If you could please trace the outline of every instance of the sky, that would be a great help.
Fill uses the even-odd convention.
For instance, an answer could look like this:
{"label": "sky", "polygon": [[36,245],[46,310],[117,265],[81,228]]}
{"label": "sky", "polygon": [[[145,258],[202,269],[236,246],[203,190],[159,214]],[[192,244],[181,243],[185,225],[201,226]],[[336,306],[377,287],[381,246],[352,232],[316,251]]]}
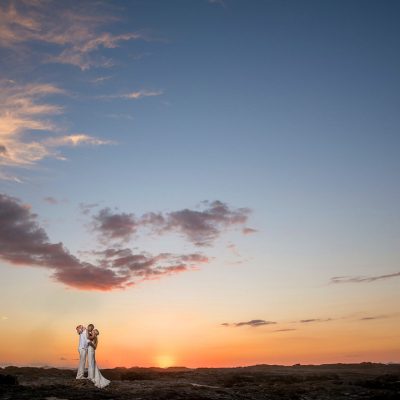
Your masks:
{"label": "sky", "polygon": [[261,0],[167,0],[97,1],[8,0],[0,2],[0,364],[76,368],[78,361],[76,325],[93,323],[100,331],[96,358],[101,368],[121,366],[153,366],[222,367],[261,364],[306,364],[372,362],[400,362],[399,258],[400,222],[400,147],[398,106],[400,98],[399,3],[395,1]]}

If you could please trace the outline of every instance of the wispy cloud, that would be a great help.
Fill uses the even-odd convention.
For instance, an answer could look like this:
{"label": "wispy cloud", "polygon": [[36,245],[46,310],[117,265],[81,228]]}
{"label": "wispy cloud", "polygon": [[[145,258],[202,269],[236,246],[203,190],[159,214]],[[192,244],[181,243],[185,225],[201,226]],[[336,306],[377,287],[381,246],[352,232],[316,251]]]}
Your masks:
{"label": "wispy cloud", "polygon": [[118,99],[118,98],[122,99],[126,99],[137,100],[145,97],[149,97],[160,96],[164,94],[164,90],[150,90],[142,89],[144,90],[139,90],[126,93],[115,94],[101,95],[95,97],[98,99]]}
{"label": "wispy cloud", "polygon": [[108,248],[104,250],[87,252],[98,258],[93,262],[85,261],[71,254],[62,243],[51,243],[44,229],[37,223],[37,215],[32,212],[30,206],[11,196],[0,194],[0,258],[11,264],[46,268],[53,272],[52,279],[74,288],[82,290],[98,290],[105,291],[127,288],[146,280],[153,279],[158,279],[165,276],[198,269],[199,265],[209,262],[209,258],[203,254],[197,253],[178,255],[170,253],[161,253],[154,256],[146,252],[134,253],[130,248]]}
{"label": "wispy cloud", "polygon": [[370,320],[383,319],[391,317],[387,315],[371,315],[373,316],[368,316],[360,318],[359,320],[362,321],[368,321]]}
{"label": "wispy cloud", "polygon": [[231,323],[222,323],[223,326],[238,327],[244,326],[257,327],[274,324],[276,324],[276,322],[272,321],[268,321],[260,319],[255,319],[253,320],[241,322]]}
{"label": "wispy cloud", "polygon": [[95,84],[100,84],[112,78],[112,76],[100,76],[95,78],[89,81],[92,83]]}
{"label": "wispy cloud", "polygon": [[81,203],[83,202],[79,203],[79,208],[82,213],[82,214],[86,215],[90,214],[91,211],[95,208],[99,206],[99,204],[97,203]]}
{"label": "wispy cloud", "polygon": [[136,91],[123,95],[123,97],[130,99],[138,99],[144,97],[146,97],[159,96],[163,94],[163,91],[159,90],[160,91],[139,90],[141,91]]}
{"label": "wispy cloud", "polygon": [[[66,159],[58,151],[58,147],[69,146],[76,146],[82,144],[92,145],[111,144],[113,141],[100,139],[83,133],[69,134],[62,134],[61,129],[50,119],[55,115],[61,114],[64,108],[59,105],[51,103],[47,100],[50,96],[58,96],[67,94],[64,90],[52,84],[44,83],[21,84],[8,80],[1,80],[0,87],[0,167],[30,167],[47,157]],[[14,177],[5,171],[0,171],[0,178],[19,181],[18,177]],[[42,131],[47,133],[46,137],[36,136],[30,138],[29,133],[33,131]]]}
{"label": "wispy cloud", "polygon": [[273,330],[273,332],[281,332],[294,331],[298,329],[295,328],[285,328],[281,329]]}
{"label": "wispy cloud", "polygon": [[330,281],[330,283],[338,284],[341,283],[364,283],[375,282],[373,281],[388,279],[398,277],[400,276],[400,272],[397,272],[393,273],[374,276],[342,276],[332,277]]}
{"label": "wispy cloud", "polygon": [[150,36],[143,31],[129,32],[117,34],[113,34],[104,30],[105,25],[112,23],[118,20],[115,16],[99,11],[101,4],[97,2],[78,2],[67,5],[61,2],[53,1],[46,1],[24,2],[11,0],[2,2],[0,6],[0,46],[13,50],[27,43],[38,42],[55,45],[59,51],[55,54],[47,53],[43,54],[43,61],[69,64],[78,67],[82,70],[86,70],[92,67],[108,67],[114,64],[113,60],[98,54],[98,50],[102,48],[112,49],[117,47],[123,42],[134,40],[152,40]]}
{"label": "wispy cloud", "polygon": [[326,322],[331,321],[334,319],[332,318],[314,318],[310,319],[304,319],[297,321],[300,323],[307,323],[322,322]]}

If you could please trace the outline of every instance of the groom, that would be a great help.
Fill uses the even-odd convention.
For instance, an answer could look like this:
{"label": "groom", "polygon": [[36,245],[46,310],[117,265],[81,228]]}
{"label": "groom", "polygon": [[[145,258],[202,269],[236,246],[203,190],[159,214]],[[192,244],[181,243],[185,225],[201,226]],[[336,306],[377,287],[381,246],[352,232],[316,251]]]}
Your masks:
{"label": "groom", "polygon": [[[87,379],[84,375],[88,350],[88,343],[90,339],[89,336],[91,332],[95,329],[93,324],[89,324],[86,329],[83,325],[77,325],[76,330],[79,335],[79,343],[78,347],[79,357],[79,365],[77,373],[76,379]],[[88,379],[93,378],[93,366],[89,364],[88,373]]]}

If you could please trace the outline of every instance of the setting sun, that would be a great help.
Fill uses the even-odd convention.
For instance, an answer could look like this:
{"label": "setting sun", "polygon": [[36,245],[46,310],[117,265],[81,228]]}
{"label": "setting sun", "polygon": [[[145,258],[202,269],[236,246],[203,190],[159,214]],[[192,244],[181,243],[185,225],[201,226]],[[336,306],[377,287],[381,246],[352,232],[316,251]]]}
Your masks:
{"label": "setting sun", "polygon": [[175,364],[174,363],[175,361],[173,357],[168,355],[161,355],[156,358],[156,363],[158,367],[165,368],[170,367]]}

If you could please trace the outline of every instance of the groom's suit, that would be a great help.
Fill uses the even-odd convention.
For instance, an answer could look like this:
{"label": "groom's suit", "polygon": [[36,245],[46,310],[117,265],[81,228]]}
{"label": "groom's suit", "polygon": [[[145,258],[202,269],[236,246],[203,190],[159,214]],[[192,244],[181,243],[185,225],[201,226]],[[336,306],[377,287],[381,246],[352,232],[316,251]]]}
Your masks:
{"label": "groom's suit", "polygon": [[80,359],[76,379],[85,379],[84,375],[87,356],[88,348],[88,341],[86,328],[85,327],[79,335],[79,343],[78,350]]}

